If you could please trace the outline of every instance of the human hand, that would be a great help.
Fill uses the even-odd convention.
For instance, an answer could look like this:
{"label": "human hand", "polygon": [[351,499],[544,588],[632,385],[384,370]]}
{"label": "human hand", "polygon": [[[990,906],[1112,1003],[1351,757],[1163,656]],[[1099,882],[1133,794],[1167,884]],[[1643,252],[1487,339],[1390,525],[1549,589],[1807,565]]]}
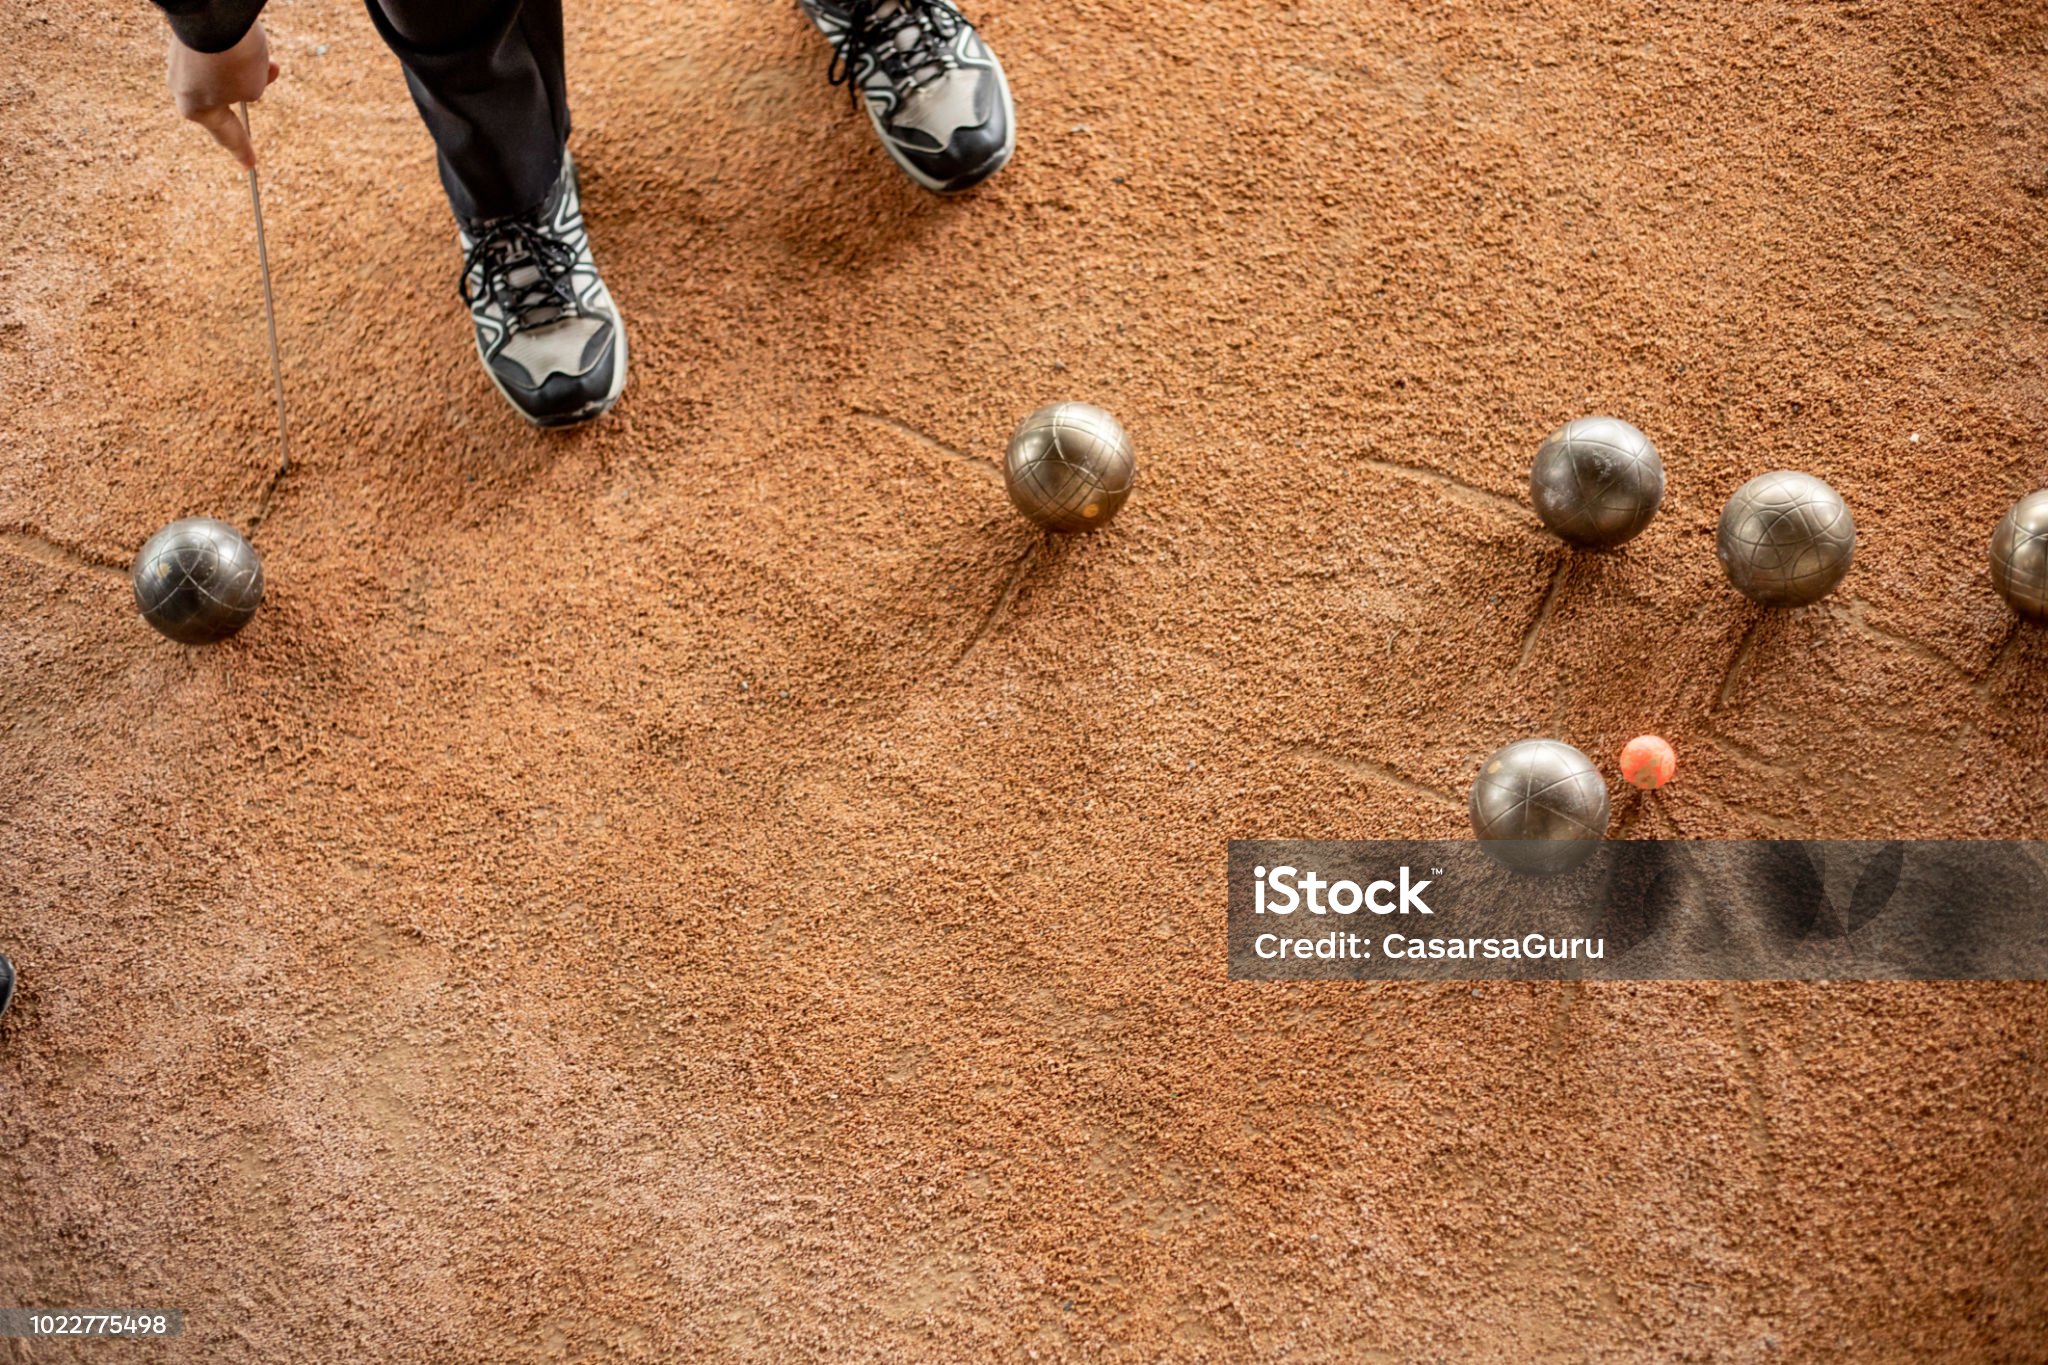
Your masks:
{"label": "human hand", "polygon": [[184,45],[174,34],[169,41],[168,84],[179,115],[204,127],[244,168],[256,165],[255,150],[247,130],[232,108],[236,103],[257,100],[280,73],[279,65],[270,59],[265,31],[258,20],[234,47],[218,53],[199,52]]}

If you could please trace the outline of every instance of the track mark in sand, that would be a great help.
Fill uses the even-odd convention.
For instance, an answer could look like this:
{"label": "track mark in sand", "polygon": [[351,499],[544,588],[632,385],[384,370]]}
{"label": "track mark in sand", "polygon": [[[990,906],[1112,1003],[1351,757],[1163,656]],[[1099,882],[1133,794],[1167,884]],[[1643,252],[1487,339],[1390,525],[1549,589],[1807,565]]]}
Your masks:
{"label": "track mark in sand", "polygon": [[947,443],[916,427],[886,414],[858,408],[852,410],[853,415],[876,425],[882,426],[908,437],[928,448],[973,466],[985,475],[1000,478],[1000,471],[994,463]]}
{"label": "track mark in sand", "polygon": [[1865,617],[1866,603],[1858,599],[1852,599],[1833,610],[1832,615],[1848,624],[1859,633],[1882,643],[1889,644],[1924,661],[1968,685],[1976,686],[1976,680],[1963,668],[1938,650],[1914,638],[1902,636],[1870,623]]}
{"label": "track mark in sand", "polygon": [[1728,704],[1740,679],[1740,674],[1753,652],[1757,636],[1767,617],[1759,614],[1744,631],[1725,670],[1709,711],[1718,711]]}
{"label": "track mark in sand", "polygon": [[1765,770],[1775,776],[1788,781],[1800,781],[1800,775],[1797,771],[1773,759],[1756,748],[1717,731],[1706,731],[1706,738],[1710,744]]}
{"label": "track mark in sand", "polygon": [[1707,795],[1696,791],[1689,794],[1692,800],[1703,800],[1778,837],[1801,839],[1812,837],[1812,832],[1789,818],[1760,810],[1737,801]]}
{"label": "track mark in sand", "polygon": [[1731,1022],[1743,1074],[1744,1095],[1748,1116],[1748,1135],[1753,1157],[1757,1163],[1766,1191],[1774,1191],[1777,1183],[1777,1169],[1765,1096],[1761,1084],[1762,1056],[1750,1036],[1747,1021],[1748,1017],[1737,990],[1727,989],[1723,996]]}
{"label": "track mark in sand", "polygon": [[1436,470],[1375,458],[1364,458],[1361,463],[1366,467],[1397,478],[1432,485],[1458,501],[1492,512],[1507,514],[1525,526],[1531,514],[1528,509],[1515,501]]}
{"label": "track mark in sand", "polygon": [[244,527],[244,535],[252,537],[269,513],[274,495],[290,468],[288,460],[282,460],[266,481],[259,495],[256,508]]}
{"label": "track mark in sand", "polygon": [[1386,765],[1341,754],[1313,745],[1295,745],[1288,752],[1297,758],[1331,767],[1352,775],[1394,786],[1416,795],[1458,807],[1465,804],[1453,794],[1414,780]]}
{"label": "track mark in sand", "polygon": [[117,574],[125,577],[128,571],[124,565],[97,557],[84,550],[58,542],[40,534],[28,531],[0,531],[0,544],[22,556],[53,567],[70,570]]}
{"label": "track mark in sand", "polygon": [[967,641],[956,658],[953,666],[956,670],[967,661],[1006,615],[1031,567],[1044,540],[1035,538],[1015,560],[999,594],[984,614],[976,629]]}
{"label": "track mark in sand", "polygon": [[1517,675],[1533,656],[1542,629],[1554,613],[1562,591],[1568,559],[1560,559],[1553,571],[1548,585],[1532,620],[1523,635],[1516,663],[1510,670],[1510,677]]}
{"label": "track mark in sand", "polygon": [[1614,818],[1613,833],[1608,837],[1618,839],[1631,833],[1645,813],[1648,801],[1648,793],[1631,787],[1623,793],[1619,809]]}
{"label": "track mark in sand", "polygon": [[1754,822],[1761,827],[1783,837],[1803,839],[1811,837],[1811,831],[1795,821],[1734,801],[1722,801],[1724,808]]}
{"label": "track mark in sand", "polygon": [[1550,1022],[1547,1029],[1546,1048],[1548,1054],[1553,1057],[1563,1054],[1566,1049],[1570,1032],[1570,1016],[1580,994],[1578,983],[1570,981],[1561,982],[1553,1003]]}
{"label": "track mark in sand", "polygon": [[2017,617],[2010,617],[2006,636],[1977,675],[1970,680],[1971,688],[1981,701],[1997,710],[2005,710],[1993,694],[1994,684],[2006,661],[2021,648],[2026,631]]}
{"label": "track mark in sand", "polygon": [[1368,74],[1362,69],[1298,59],[1287,59],[1284,65],[1307,74],[1342,80],[1361,80]]}
{"label": "track mark in sand", "polygon": [[1664,802],[1655,791],[1630,792],[1625,798],[1628,802],[1613,837],[1618,838],[1625,833],[1631,838],[1639,837],[1634,831],[1652,825],[1662,832],[1653,832],[1648,837],[1653,839],[1685,836],[1671,804]]}

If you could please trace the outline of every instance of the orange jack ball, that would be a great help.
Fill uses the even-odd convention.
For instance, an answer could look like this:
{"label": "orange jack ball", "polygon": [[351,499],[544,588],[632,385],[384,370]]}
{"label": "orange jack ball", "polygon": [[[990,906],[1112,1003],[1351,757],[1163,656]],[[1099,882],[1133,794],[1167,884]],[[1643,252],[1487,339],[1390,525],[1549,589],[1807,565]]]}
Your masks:
{"label": "orange jack ball", "polygon": [[1656,735],[1644,735],[1631,740],[1623,749],[1620,760],[1620,769],[1624,780],[1642,790],[1655,790],[1672,780],[1676,765],[1675,753],[1668,742]]}

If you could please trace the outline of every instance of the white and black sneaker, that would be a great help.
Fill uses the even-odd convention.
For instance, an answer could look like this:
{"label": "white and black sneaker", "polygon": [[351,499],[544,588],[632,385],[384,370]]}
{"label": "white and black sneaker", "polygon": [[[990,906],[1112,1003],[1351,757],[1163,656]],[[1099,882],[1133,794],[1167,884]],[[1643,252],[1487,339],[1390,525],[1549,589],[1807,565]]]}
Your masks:
{"label": "white and black sneaker", "polygon": [[815,24],[835,45],[830,79],[864,99],[872,121],[889,155],[919,184],[940,194],[964,190],[982,182],[1006,165],[1015,147],[1014,107],[1009,86],[997,58],[950,0],[798,0]]}
{"label": "white and black sneaker", "polygon": [[594,263],[581,210],[575,165],[565,150],[562,172],[549,198],[535,213],[461,225],[460,242],[466,257],[459,291],[471,310],[479,355],[498,390],[531,422],[540,427],[564,426],[592,419],[614,406],[627,382],[627,343],[622,321]]}
{"label": "white and black sneaker", "polygon": [[0,954],[0,1016],[4,1016],[14,996],[17,978],[13,964],[4,954]]}

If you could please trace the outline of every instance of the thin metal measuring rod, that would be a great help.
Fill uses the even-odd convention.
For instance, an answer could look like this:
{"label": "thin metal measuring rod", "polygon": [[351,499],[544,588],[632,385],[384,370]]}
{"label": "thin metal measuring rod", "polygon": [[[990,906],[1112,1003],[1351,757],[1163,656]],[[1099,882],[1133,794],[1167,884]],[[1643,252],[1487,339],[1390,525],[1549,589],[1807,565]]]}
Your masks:
{"label": "thin metal measuring rod", "polygon": [[[268,331],[270,358],[277,411],[280,458],[277,474],[280,478],[289,468],[289,452],[285,397],[281,371],[275,304],[265,238],[261,197],[257,169],[252,165],[247,172],[252,204]],[[246,133],[251,131],[249,105],[245,101],[241,106],[241,117]]]}

